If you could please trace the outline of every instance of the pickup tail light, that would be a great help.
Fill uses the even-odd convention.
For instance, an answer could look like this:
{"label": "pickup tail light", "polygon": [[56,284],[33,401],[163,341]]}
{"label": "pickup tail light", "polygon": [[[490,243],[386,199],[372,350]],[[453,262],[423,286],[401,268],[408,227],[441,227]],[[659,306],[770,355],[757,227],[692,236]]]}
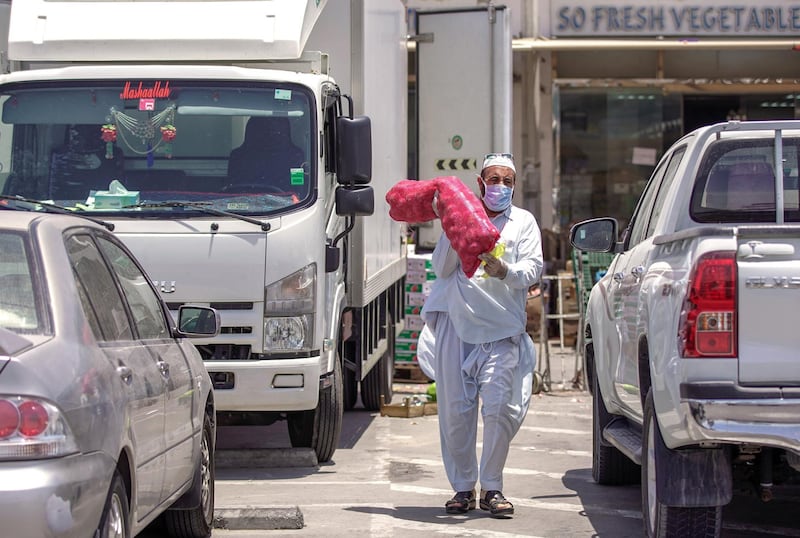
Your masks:
{"label": "pickup tail light", "polygon": [[733,357],[737,355],[736,331],[736,283],[737,277],[735,251],[709,252],[701,256],[693,268],[689,283],[689,289],[682,314],[681,328],[679,334],[682,346],[682,358],[706,358]]}

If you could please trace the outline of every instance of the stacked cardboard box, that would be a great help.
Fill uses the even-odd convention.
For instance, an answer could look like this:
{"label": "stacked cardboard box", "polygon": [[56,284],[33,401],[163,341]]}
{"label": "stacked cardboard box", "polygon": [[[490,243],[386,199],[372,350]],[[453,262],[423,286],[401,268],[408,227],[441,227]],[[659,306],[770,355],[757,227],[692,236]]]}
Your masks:
{"label": "stacked cardboard box", "polygon": [[435,274],[432,269],[430,253],[417,254],[411,249],[407,256],[407,267],[405,291],[405,327],[396,340],[395,364],[416,364],[417,360],[416,350],[420,332],[424,325],[420,313],[426,299],[430,293],[432,284],[435,279]]}

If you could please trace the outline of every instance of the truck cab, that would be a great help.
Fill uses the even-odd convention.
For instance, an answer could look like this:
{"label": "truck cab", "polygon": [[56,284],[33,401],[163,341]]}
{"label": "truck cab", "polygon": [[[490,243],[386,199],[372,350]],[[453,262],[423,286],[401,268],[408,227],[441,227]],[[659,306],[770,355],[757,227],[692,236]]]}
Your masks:
{"label": "truck cab", "polygon": [[[220,422],[263,423],[286,418],[294,446],[313,446],[320,462],[330,459],[337,444],[343,408],[352,405],[359,382],[365,406],[378,409],[381,395],[390,397],[394,334],[402,329],[405,250],[401,226],[374,209],[374,200],[405,174],[405,131],[387,116],[364,108],[366,92],[397,93],[396,82],[405,83],[405,63],[384,80],[388,90],[371,81],[356,86],[356,96],[344,93],[359,77],[355,66],[343,86],[329,75],[333,60],[327,53],[303,51],[315,25],[341,40],[352,33],[354,24],[370,25],[374,9],[388,8],[403,21],[400,1],[370,5],[340,1],[323,13],[327,2],[249,1],[232,10],[230,2],[101,2],[84,5],[37,1],[12,5],[9,50],[15,71],[0,78],[0,194],[56,205],[106,221],[141,260],[174,314],[185,303],[207,304],[220,311],[221,334],[198,345],[214,385]],[[155,16],[176,22],[165,27],[152,23]],[[94,22],[88,30],[75,22],[83,17]],[[127,20],[110,31],[104,21]],[[373,142],[395,128],[390,141]]]}

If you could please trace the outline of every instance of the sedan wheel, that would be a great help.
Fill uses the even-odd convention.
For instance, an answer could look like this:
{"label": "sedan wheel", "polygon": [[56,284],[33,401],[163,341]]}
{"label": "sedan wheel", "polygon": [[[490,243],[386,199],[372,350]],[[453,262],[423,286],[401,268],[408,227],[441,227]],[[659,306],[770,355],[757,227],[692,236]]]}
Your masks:
{"label": "sedan wheel", "polygon": [[177,538],[204,538],[211,535],[213,525],[215,489],[213,426],[210,417],[206,415],[200,445],[200,457],[195,472],[195,487],[199,487],[200,506],[187,510],[183,509],[167,510],[163,515],[168,535]]}
{"label": "sedan wheel", "polygon": [[115,470],[102,516],[99,531],[100,538],[128,538],[129,534],[128,523],[128,497],[121,476]]}

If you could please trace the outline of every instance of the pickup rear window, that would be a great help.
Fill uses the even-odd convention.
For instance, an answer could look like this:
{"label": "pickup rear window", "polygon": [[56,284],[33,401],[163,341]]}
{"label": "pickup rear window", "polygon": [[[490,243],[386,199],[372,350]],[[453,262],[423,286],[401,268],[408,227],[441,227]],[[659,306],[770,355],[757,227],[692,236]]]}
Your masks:
{"label": "pickup rear window", "polygon": [[[706,223],[774,223],[776,219],[775,145],[773,137],[752,139],[724,139],[716,141],[709,149],[700,166],[692,194],[691,214],[694,221]],[[783,138],[783,189],[785,222],[800,222],[800,198],[798,194],[798,171],[800,167],[800,138]]]}

